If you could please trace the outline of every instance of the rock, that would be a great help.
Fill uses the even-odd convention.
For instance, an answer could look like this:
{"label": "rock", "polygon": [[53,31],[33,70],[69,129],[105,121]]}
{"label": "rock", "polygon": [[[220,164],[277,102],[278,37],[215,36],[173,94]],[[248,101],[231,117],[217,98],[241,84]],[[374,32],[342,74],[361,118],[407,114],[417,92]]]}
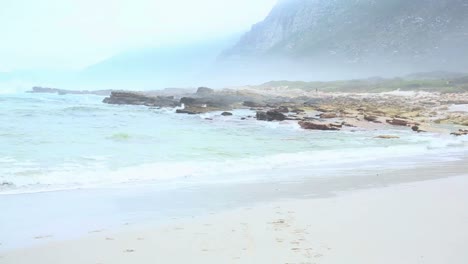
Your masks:
{"label": "rock", "polygon": [[184,114],[195,115],[200,113],[198,112],[196,112],[188,110],[177,109],[176,112],[176,113],[180,114]]}
{"label": "rock", "polygon": [[281,106],[277,108],[276,111],[282,113],[288,113],[290,112],[288,107],[282,106]]}
{"label": "rock", "polygon": [[257,120],[268,121],[282,121],[286,120],[287,117],[282,113],[277,111],[278,110],[271,110],[266,112],[262,111],[258,111],[256,115]]}
{"label": "rock", "polygon": [[302,121],[298,123],[301,127],[301,128],[309,130],[331,130],[333,131],[340,130],[336,125],[332,124],[323,124],[305,121]]}
{"label": "rock", "polygon": [[251,101],[244,101],[243,104],[243,106],[250,107],[250,108],[254,108],[265,107],[265,105],[257,102]]}
{"label": "rock", "polygon": [[402,126],[408,126],[409,124],[410,123],[406,120],[394,118],[395,119],[387,120],[386,121],[386,122],[393,125]]}
{"label": "rock", "polygon": [[337,114],[335,113],[322,113],[321,115],[320,113],[320,118],[326,119],[337,118]]}
{"label": "rock", "polygon": [[398,139],[401,137],[390,135],[381,135],[374,138],[383,139]]}
{"label": "rock", "polygon": [[179,102],[181,103],[179,104],[190,105],[195,105],[197,104],[197,100],[196,98],[188,97],[182,97]]}
{"label": "rock", "polygon": [[406,126],[415,125],[419,125],[419,123],[408,120],[396,118],[394,118],[390,120],[385,121],[387,122],[387,123],[398,126]]}
{"label": "rock", "polygon": [[213,89],[205,87],[199,87],[197,90],[196,94],[200,96],[204,96],[212,94],[215,92]]}
{"label": "rock", "polygon": [[170,107],[174,107],[178,105],[178,101],[175,101],[173,97],[157,96],[151,96],[136,92],[130,92],[112,91],[110,97],[104,98],[103,102],[108,104],[131,105],[142,105],[149,106]]}
{"label": "rock", "polygon": [[297,108],[294,108],[290,111],[297,114],[304,113],[305,113],[305,110]]}
{"label": "rock", "polygon": [[376,123],[380,123],[382,122],[378,121],[378,117],[377,116],[369,115],[365,115],[364,118],[367,121]]}
{"label": "rock", "polygon": [[468,130],[464,130],[460,129],[459,131],[451,133],[451,135],[458,136],[463,136],[468,135]]}
{"label": "rock", "polygon": [[230,112],[224,112],[220,114],[223,116],[230,116],[234,115]]}
{"label": "rock", "polygon": [[415,125],[411,127],[412,130],[416,132],[420,131],[419,128],[420,127]]}

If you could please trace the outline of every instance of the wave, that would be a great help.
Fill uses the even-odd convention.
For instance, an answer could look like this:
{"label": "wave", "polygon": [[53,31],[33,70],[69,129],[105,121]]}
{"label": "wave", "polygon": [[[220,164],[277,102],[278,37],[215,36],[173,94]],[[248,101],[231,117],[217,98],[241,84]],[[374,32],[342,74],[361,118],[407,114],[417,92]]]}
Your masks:
{"label": "wave", "polygon": [[165,183],[169,182],[183,184],[201,182],[207,183],[220,182],[268,180],[274,178],[284,178],[292,181],[300,173],[304,176],[322,176],[326,173],[342,170],[356,170],[362,168],[396,168],[400,166],[407,166],[411,167],[438,162],[448,162],[465,158],[468,151],[466,142],[468,137],[455,144],[450,141],[435,146],[409,145],[378,147],[353,148],[334,150],[319,150],[303,152],[279,154],[257,157],[218,160],[214,161],[172,161],[149,163],[136,166],[111,169],[104,165],[105,157],[88,157],[96,161],[98,165],[90,166],[82,164],[72,164],[53,170],[45,170],[41,173],[29,167],[21,172],[15,173],[14,177],[0,177],[0,182],[8,183],[0,187],[0,194],[42,191],[79,188],[90,188],[130,183]]}

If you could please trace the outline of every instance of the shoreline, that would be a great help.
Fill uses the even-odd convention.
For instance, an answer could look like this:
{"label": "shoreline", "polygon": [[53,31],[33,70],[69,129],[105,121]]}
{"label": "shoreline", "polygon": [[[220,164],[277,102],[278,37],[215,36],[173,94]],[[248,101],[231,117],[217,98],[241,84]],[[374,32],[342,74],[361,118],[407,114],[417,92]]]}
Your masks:
{"label": "shoreline", "polygon": [[98,263],[153,263],[157,261],[165,263],[186,263],[190,262],[217,263],[417,263],[465,263],[468,256],[465,246],[468,241],[468,212],[464,209],[467,201],[468,175],[420,182],[405,183],[384,187],[348,191],[335,196],[298,199],[286,199],[219,211],[202,216],[180,218],[167,224],[142,227],[126,226],[115,232],[97,230],[80,239],[49,243],[36,247],[0,253],[2,263]]}
{"label": "shoreline", "polygon": [[[258,204],[275,203],[290,199],[317,199],[338,197],[343,194],[421,182],[465,175],[468,170],[467,158],[461,160],[451,161],[432,162],[425,166],[401,168],[374,168],[344,171],[334,170],[335,174],[315,175],[310,171],[305,170],[303,176],[299,176],[299,171],[284,170],[276,172],[289,177],[273,178],[256,182],[206,182],[206,184],[175,186],[166,189],[157,183],[147,184],[139,184],[109,188],[87,189],[2,196],[0,206],[5,214],[0,221],[0,225],[3,229],[0,236],[0,253],[16,249],[40,246],[49,243],[83,238],[96,230],[118,231],[129,226],[156,226],[170,224],[173,219],[188,219],[239,208],[257,206]],[[296,177],[291,177],[290,172],[297,173]],[[31,217],[34,217],[34,225],[31,225]]]}

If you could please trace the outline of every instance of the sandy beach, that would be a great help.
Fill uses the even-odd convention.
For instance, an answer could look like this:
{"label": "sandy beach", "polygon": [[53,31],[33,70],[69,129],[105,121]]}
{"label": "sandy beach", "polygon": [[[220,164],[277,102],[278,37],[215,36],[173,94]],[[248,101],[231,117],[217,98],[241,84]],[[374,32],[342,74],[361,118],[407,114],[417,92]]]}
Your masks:
{"label": "sandy beach", "polygon": [[[468,261],[468,213],[466,209],[468,181],[468,175],[419,182],[405,183],[385,187],[342,192],[338,196],[312,199],[289,199],[212,213],[204,216],[173,219],[169,224],[141,227],[123,226],[120,231],[92,230],[87,236],[75,240],[46,243],[40,246],[1,253],[0,263],[10,264],[33,263],[66,263],[73,264],[92,263],[96,264],[117,263],[461,263]],[[49,239],[44,237],[36,239]]]}

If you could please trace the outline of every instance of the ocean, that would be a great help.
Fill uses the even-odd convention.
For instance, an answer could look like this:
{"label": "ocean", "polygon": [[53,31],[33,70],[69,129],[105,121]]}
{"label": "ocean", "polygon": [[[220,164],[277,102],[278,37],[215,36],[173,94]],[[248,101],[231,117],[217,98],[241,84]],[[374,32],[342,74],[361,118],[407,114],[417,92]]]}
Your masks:
{"label": "ocean", "polygon": [[[233,111],[234,115],[225,117],[216,112],[200,115],[186,115],[176,114],[174,109],[160,109],[137,106],[110,105],[102,103],[103,97],[91,95],[70,95],[16,93],[0,95],[0,194],[22,193],[147,183],[176,187],[182,185],[221,182],[264,181],[279,179],[293,180],[297,177],[324,177],[338,170],[351,172],[358,169],[386,167],[421,166],[428,162],[441,162],[464,158],[468,152],[468,138],[427,133],[417,134],[406,128],[392,127],[385,131],[369,131],[357,129],[331,132],[301,130],[295,121],[275,122],[262,122],[252,118],[241,120],[247,116],[254,116],[255,112],[245,109]],[[401,138],[387,140],[374,138],[376,135],[396,135]]]}

